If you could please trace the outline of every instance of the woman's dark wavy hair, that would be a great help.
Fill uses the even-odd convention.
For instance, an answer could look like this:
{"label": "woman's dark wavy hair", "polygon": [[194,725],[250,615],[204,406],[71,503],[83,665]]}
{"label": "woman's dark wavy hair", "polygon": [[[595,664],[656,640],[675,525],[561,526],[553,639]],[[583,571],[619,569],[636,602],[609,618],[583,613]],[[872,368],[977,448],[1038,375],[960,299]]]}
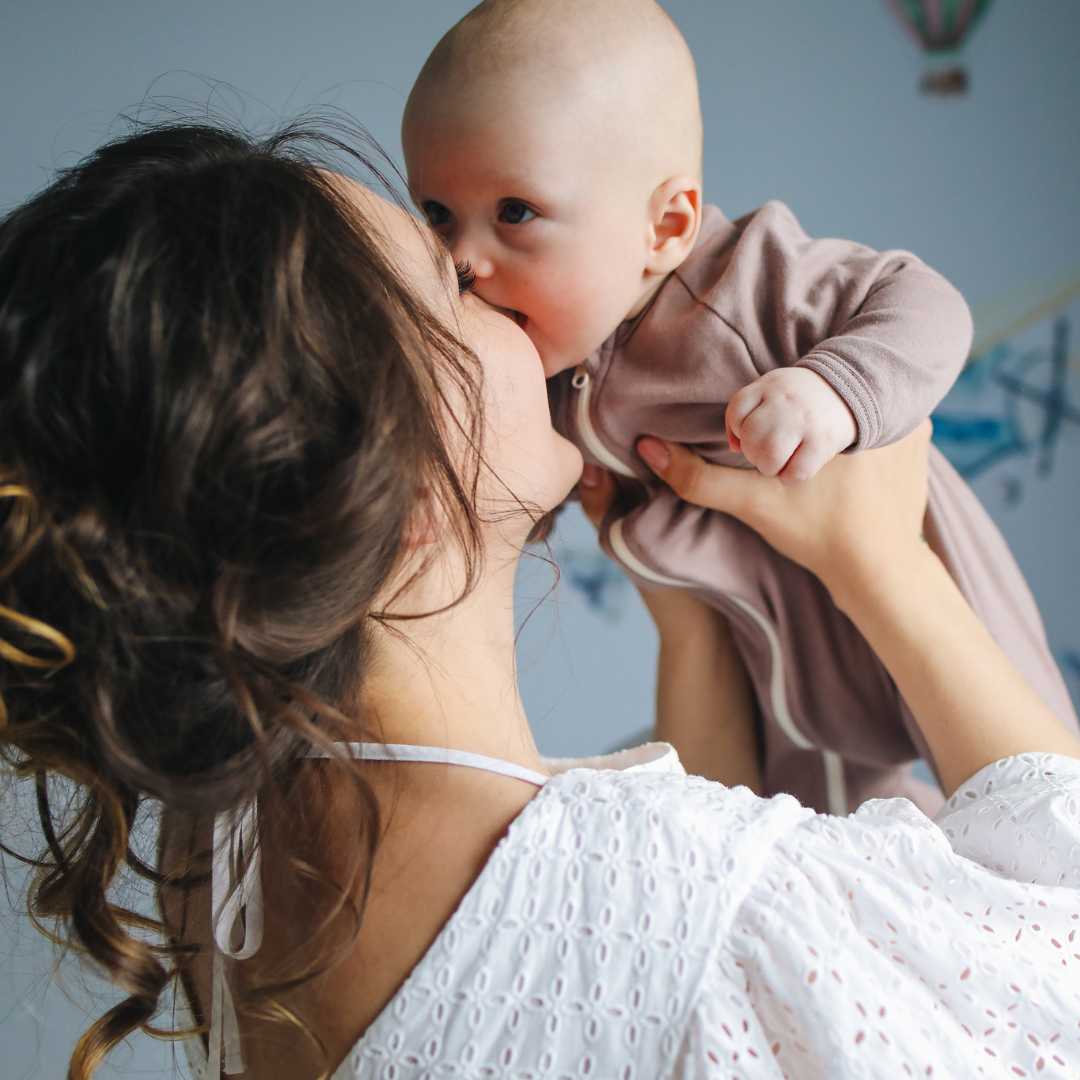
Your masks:
{"label": "woman's dark wavy hair", "polygon": [[[89,1077],[112,1047],[138,1028],[148,1029],[191,949],[170,942],[163,926],[114,902],[110,890],[131,870],[161,886],[188,888],[206,877],[171,878],[132,850],[133,825],[147,803],[202,814],[258,799],[269,817],[287,807],[293,836],[306,842],[293,867],[309,884],[323,873],[317,863],[322,790],[299,765],[308,751],[372,729],[345,712],[366,672],[377,596],[401,565],[403,530],[422,490],[442,501],[474,581],[479,553],[475,500],[482,417],[462,414],[460,403],[481,401],[475,359],[413,296],[325,161],[341,154],[382,180],[353,139],[299,122],[264,140],[213,124],[171,123],[137,130],[99,149],[0,222],[0,753],[16,776],[34,783],[46,853],[28,861],[37,869],[28,902],[35,922],[86,953],[128,996],[89,1027],[72,1054],[69,1076]],[[325,925],[343,913],[358,932],[380,825],[374,796],[358,772],[343,765],[356,788],[359,853],[351,880],[330,883]],[[247,987],[240,1004],[258,1015],[296,1020],[273,995],[333,964],[313,961],[308,941],[303,967],[269,985]],[[446,418],[450,413],[472,454],[450,453]]]}

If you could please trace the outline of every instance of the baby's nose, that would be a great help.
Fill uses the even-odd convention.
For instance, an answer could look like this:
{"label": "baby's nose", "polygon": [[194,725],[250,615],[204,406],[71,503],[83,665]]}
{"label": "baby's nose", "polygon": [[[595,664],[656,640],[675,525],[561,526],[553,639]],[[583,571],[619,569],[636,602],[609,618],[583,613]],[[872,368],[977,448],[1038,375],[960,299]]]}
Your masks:
{"label": "baby's nose", "polygon": [[453,244],[452,253],[456,263],[468,263],[474,275],[479,279],[488,279],[494,274],[494,261],[481,245],[469,241],[465,238],[461,238]]}

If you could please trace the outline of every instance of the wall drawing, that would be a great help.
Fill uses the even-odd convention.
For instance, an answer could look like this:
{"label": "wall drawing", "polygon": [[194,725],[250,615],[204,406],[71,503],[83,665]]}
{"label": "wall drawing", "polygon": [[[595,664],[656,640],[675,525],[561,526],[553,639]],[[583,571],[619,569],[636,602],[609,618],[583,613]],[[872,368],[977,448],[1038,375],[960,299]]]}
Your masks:
{"label": "wall drawing", "polygon": [[627,592],[631,587],[629,580],[601,550],[598,545],[591,548],[571,543],[563,544],[556,539],[554,546],[555,555],[562,574],[562,579],[579,594],[590,609],[609,621],[617,621],[624,609]]}
{"label": "wall drawing", "polygon": [[997,315],[998,328],[982,335],[963,374],[934,414],[935,442],[961,474],[972,484],[987,473],[995,475],[1010,507],[1022,501],[1025,482],[1047,479],[1058,463],[1065,444],[1080,445],[1080,343],[1076,334],[1080,323],[1080,279],[1073,278],[1053,288],[1048,296],[1001,302],[975,320],[980,329]]}
{"label": "wall drawing", "polygon": [[[1044,340],[1023,348],[1006,342],[973,359],[934,416],[936,442],[960,473],[969,481],[1016,458],[1029,458],[1036,476],[1045,477],[1053,470],[1062,438],[1080,435],[1080,373],[1069,359],[1073,325],[1067,313],[1056,316],[1045,329]],[[1010,506],[1019,502],[1024,492],[1020,471],[1012,471],[1002,476]]]}

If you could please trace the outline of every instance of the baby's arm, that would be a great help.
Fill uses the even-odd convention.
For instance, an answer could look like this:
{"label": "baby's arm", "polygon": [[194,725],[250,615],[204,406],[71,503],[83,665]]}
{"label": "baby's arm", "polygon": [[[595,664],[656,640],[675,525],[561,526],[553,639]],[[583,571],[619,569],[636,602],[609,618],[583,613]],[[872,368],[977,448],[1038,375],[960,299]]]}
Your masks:
{"label": "baby's arm", "polygon": [[726,419],[729,438],[763,473],[804,480],[842,449],[863,450],[897,441],[929,415],[955,381],[968,355],[973,328],[967,305],[956,289],[912,254],[900,251],[879,252],[845,240],[809,238],[786,206],[773,201],[739,224],[742,230],[729,270],[717,290],[718,311],[739,333],[762,376],[731,398]]}
{"label": "baby's arm", "polygon": [[754,697],[746,670],[735,647],[727,621],[720,614],[683,589],[641,589],[641,594],[657,627],[660,640],[657,681],[656,737],[675,746],[687,772],[733,786],[744,785],[760,794],[762,790],[759,747],[755,719]]}

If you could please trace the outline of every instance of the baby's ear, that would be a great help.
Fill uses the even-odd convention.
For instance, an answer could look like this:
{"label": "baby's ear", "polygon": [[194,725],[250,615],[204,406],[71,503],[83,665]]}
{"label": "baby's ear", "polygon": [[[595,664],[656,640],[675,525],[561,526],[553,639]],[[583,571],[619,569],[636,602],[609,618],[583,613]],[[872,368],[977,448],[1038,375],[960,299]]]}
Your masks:
{"label": "baby's ear", "polygon": [[650,200],[650,240],[646,271],[655,275],[667,274],[677,268],[691,252],[699,230],[701,221],[701,183],[688,176],[676,176],[665,181],[656,188]]}

